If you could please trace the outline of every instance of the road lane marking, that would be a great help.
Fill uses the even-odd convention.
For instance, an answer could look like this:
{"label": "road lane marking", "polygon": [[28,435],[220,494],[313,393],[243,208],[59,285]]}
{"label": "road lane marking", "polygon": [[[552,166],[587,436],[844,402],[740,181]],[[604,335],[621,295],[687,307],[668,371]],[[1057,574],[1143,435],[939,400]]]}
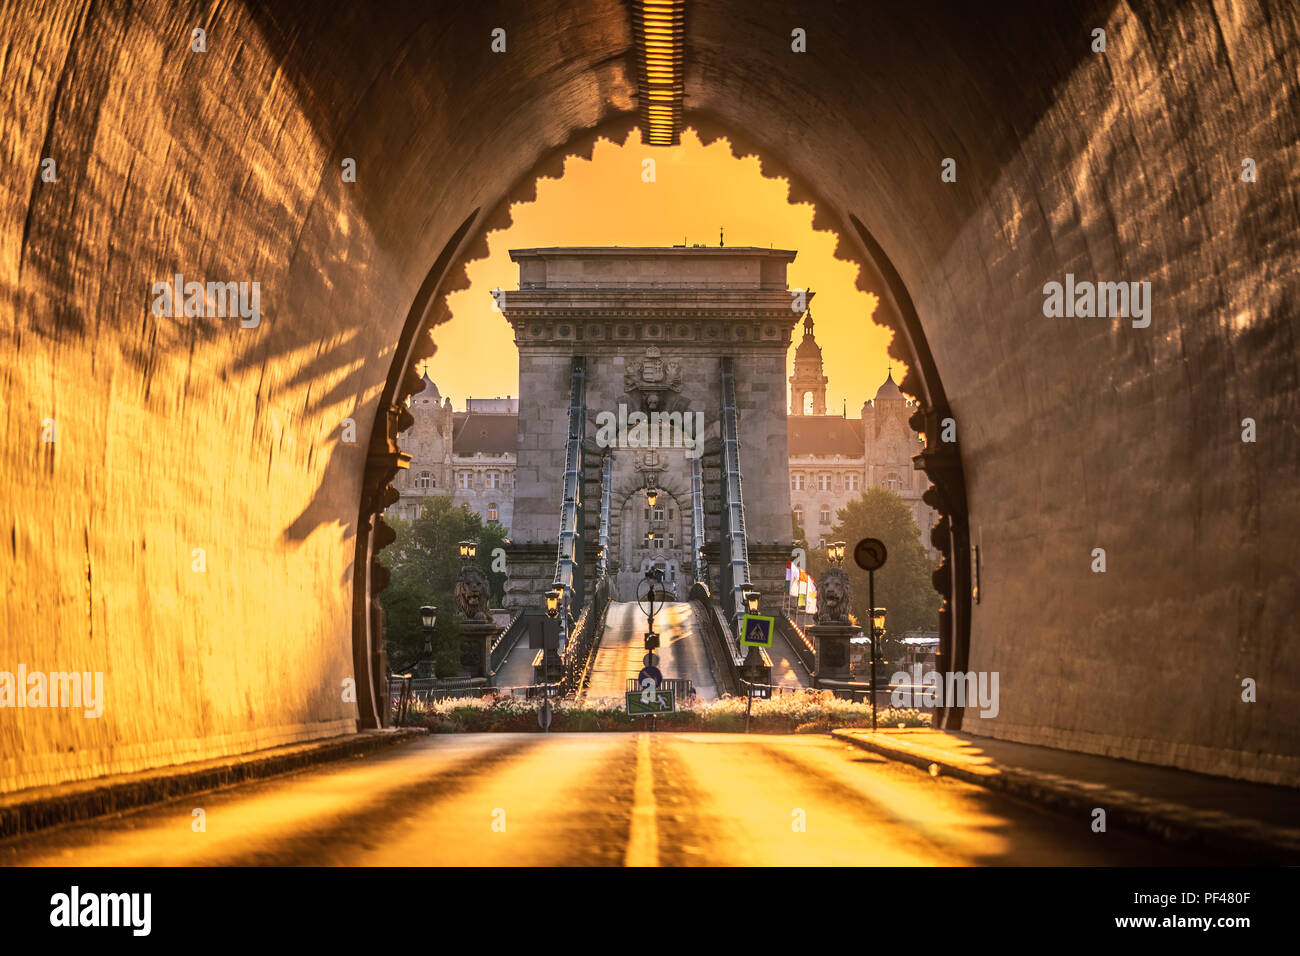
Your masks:
{"label": "road lane marking", "polygon": [[637,742],[636,774],[629,840],[623,864],[628,867],[658,867],[658,839],[649,734],[640,733]]}

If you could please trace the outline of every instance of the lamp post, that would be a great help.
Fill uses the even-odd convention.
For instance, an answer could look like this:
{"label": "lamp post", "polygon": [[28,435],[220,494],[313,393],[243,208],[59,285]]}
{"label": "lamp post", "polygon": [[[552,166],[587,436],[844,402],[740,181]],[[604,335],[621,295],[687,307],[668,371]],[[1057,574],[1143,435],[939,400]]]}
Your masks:
{"label": "lamp post", "polygon": [[468,563],[473,561],[476,556],[477,545],[475,541],[466,540],[459,542],[458,546],[459,554],[462,563]]}
{"label": "lamp post", "polygon": [[651,480],[646,491],[646,497],[648,506],[652,509],[656,506],[658,500],[659,492],[654,481],[655,480]]}
{"label": "lamp post", "polygon": [[871,658],[871,667],[870,672],[872,704],[872,728],[874,733],[876,729],[876,672],[877,640],[883,637],[885,632],[886,609],[874,606],[874,573],[871,577],[869,598],[871,609],[871,640],[870,644]]}
{"label": "lamp post", "polygon": [[425,640],[423,656],[417,667],[417,673],[420,678],[434,678],[434,666],[432,640],[438,610],[436,606],[428,605],[420,607],[421,624]]}
{"label": "lamp post", "polygon": [[827,546],[827,552],[828,558],[833,567],[841,567],[844,560],[846,544],[842,541],[831,542]]}
{"label": "lamp post", "polygon": [[646,652],[650,653],[659,647],[659,637],[654,628],[654,617],[658,606],[662,608],[663,596],[656,588],[660,575],[657,568],[651,566],[646,572],[645,578],[641,586],[644,590],[638,597],[638,605],[647,616],[648,624],[648,629],[645,635],[644,646]]}

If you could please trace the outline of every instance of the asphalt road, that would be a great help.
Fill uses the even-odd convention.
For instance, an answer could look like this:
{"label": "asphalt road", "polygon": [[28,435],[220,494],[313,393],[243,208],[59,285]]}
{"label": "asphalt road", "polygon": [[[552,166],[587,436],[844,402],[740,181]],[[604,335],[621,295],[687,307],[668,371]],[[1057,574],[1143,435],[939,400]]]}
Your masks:
{"label": "asphalt road", "polygon": [[1087,819],[1048,813],[1009,797],[895,763],[822,735],[592,733],[588,734],[490,734],[434,736],[362,757],[0,843],[0,865],[705,865],[1137,865],[1211,862],[1148,840],[1117,833],[1092,833]]}
{"label": "asphalt road", "polygon": [[[614,602],[610,606],[586,691],[586,698],[616,697],[622,700],[628,678],[635,678],[642,667],[644,655],[644,636],[648,626],[647,617],[635,602]],[[713,700],[718,696],[703,639],[697,631],[694,614],[688,602],[669,603],[655,612],[655,631],[660,634],[659,668],[665,678],[690,678],[700,699]]]}

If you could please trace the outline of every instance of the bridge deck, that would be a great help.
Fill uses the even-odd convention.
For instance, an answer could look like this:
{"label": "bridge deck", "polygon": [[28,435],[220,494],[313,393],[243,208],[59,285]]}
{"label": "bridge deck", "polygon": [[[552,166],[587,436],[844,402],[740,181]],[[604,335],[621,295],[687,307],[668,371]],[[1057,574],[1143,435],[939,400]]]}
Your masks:
{"label": "bridge deck", "polygon": [[[612,697],[623,698],[628,680],[635,677],[641,668],[644,654],[643,638],[647,627],[646,616],[634,602],[611,602],[586,693],[587,698]],[[661,641],[659,667],[665,678],[686,678],[692,680],[699,699],[712,700],[718,696],[702,635],[698,631],[689,602],[676,602],[656,612],[655,625]]]}
{"label": "bridge deck", "polygon": [[536,649],[530,647],[526,632],[506,657],[496,675],[496,686],[502,689],[532,685],[535,681],[534,677],[533,660],[537,653]]}
{"label": "bridge deck", "polygon": [[812,686],[811,678],[801,661],[778,628],[773,632],[773,645],[768,652],[772,662],[771,683],[804,688]]}

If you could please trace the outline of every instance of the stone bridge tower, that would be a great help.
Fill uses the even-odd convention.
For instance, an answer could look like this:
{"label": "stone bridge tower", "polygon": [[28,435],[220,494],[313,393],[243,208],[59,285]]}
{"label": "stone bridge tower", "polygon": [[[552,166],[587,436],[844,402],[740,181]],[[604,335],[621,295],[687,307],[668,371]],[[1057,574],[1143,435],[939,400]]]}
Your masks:
{"label": "stone bridge tower", "polygon": [[[766,597],[779,599],[791,542],[790,499],[787,473],[786,358],[799,313],[794,311],[785,273],[795,251],[742,247],[677,246],[668,248],[594,247],[520,249],[510,253],[520,268],[519,290],[506,292],[502,309],[513,329],[520,361],[517,471],[506,602],[509,607],[538,607],[555,571],[573,357],[586,359],[582,548],[584,568],[596,566],[602,457],[611,456],[612,483],[609,562],[624,601],[648,562],[664,565],[683,591],[691,579],[691,458],[700,456],[704,482],[706,555],[716,588],[721,506],[721,359],[730,357],[734,368],[751,579]],[[646,510],[644,490],[651,481],[664,492],[658,513]],[[638,414],[671,422],[671,431],[650,428],[637,433]]]}

